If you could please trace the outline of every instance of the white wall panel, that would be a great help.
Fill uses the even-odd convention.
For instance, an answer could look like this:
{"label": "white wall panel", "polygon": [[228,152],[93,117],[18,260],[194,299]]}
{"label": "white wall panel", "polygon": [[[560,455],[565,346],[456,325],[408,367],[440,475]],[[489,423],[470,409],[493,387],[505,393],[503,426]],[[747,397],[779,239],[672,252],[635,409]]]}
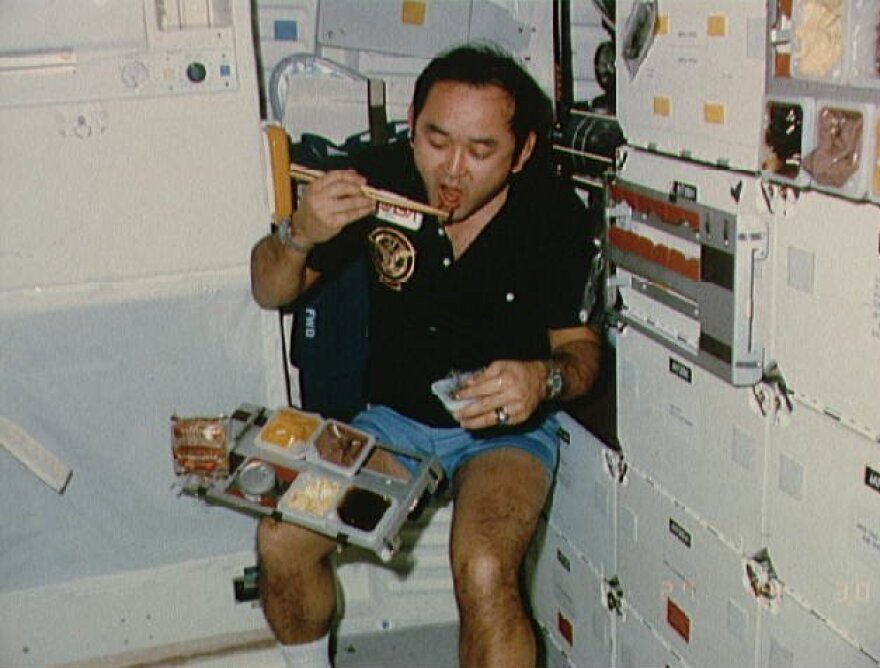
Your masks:
{"label": "white wall panel", "polygon": [[550,524],[566,537],[579,554],[601,575],[610,577],[616,570],[615,538],[617,486],[616,477],[621,456],[607,446],[566,413],[558,413],[561,430],[559,441],[559,462],[548,514]]}
{"label": "white wall panel", "polygon": [[614,628],[614,617],[605,604],[603,579],[591,566],[580,557],[569,541],[552,526],[542,521],[537,532],[533,550],[534,566],[529,590],[534,618],[562,651],[566,653],[573,664],[581,668],[606,668],[612,664]]}
{"label": "white wall panel", "polygon": [[756,408],[752,389],[732,387],[632,328],[628,328],[617,338],[618,434],[624,459],[720,533],[738,550],[749,553],[763,545],[763,513],[769,419],[762,416]]}
{"label": "white wall panel", "polygon": [[636,610],[624,603],[622,611],[622,616],[617,622],[615,665],[618,668],[642,668],[660,666],[667,668],[686,668],[688,665],[677,652],[671,649],[668,643],[661,638],[653,627],[646,623]]}
{"label": "white wall panel", "polygon": [[852,202],[825,194],[806,191],[796,198],[782,192],[776,203],[780,215],[774,229],[774,282],[777,288],[774,355],[790,389],[806,403],[837,417],[843,423],[871,438],[880,437],[880,414],[877,410],[880,393],[877,381],[880,376],[880,208],[870,204]]}
{"label": "white wall panel", "polygon": [[876,594],[880,589],[880,448],[878,444],[842,426],[835,420],[797,403],[789,425],[776,431],[772,442],[769,478],[771,483],[768,496],[769,552],[780,580],[808,607],[851,636],[873,656],[880,657],[880,600]]}
{"label": "white wall panel", "polygon": [[739,169],[752,170],[759,168],[762,127],[762,95],[765,88],[765,45],[767,5],[763,0],[727,0],[708,3],[703,0],[673,0],[658,4],[658,20],[652,43],[635,75],[628,70],[623,54],[627,39],[628,19],[637,3],[633,0],[619,0],[616,5],[618,118],[629,143],[705,162],[723,164]]}
{"label": "white wall panel", "polygon": [[759,668],[826,668],[830,666],[845,668],[875,668],[878,664],[874,659],[838,633],[834,628],[791,598],[784,595],[777,610],[762,610],[761,656],[758,664]]}
{"label": "white wall panel", "polygon": [[618,538],[618,574],[625,601],[690,665],[711,667],[723,663],[744,668],[755,665],[757,659],[759,624],[758,605],[745,581],[744,559],[689,513],[650,484],[646,479],[631,469],[620,491]]}

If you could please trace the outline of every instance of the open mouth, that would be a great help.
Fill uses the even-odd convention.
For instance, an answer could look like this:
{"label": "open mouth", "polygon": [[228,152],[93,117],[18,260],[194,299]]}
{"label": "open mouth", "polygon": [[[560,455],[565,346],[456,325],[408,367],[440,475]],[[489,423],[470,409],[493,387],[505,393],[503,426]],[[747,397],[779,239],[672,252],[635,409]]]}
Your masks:
{"label": "open mouth", "polygon": [[461,203],[463,196],[462,189],[449,186],[440,185],[438,189],[439,204],[439,208],[450,211],[453,211],[458,208]]}

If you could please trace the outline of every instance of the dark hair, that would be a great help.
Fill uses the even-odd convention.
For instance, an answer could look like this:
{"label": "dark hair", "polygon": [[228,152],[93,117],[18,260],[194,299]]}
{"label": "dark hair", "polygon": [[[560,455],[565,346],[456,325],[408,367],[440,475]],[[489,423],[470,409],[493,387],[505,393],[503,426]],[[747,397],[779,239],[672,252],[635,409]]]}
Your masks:
{"label": "dark hair", "polygon": [[499,47],[488,43],[472,43],[453,48],[435,57],[422,72],[416,81],[413,98],[413,118],[418,117],[434,84],[440,82],[456,82],[479,86],[495,85],[506,91],[514,100],[514,111],[510,125],[515,141],[515,158],[519,156],[529,132],[535,132],[537,141],[531,162],[540,162],[534,158],[548,154],[553,121],[553,109],[548,97],[532,77],[509,54]]}

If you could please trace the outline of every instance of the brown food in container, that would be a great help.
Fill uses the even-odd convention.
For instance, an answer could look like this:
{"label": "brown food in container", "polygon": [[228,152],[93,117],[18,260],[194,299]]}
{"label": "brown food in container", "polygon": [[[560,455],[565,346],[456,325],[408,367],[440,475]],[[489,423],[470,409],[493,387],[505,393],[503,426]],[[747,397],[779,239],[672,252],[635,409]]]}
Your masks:
{"label": "brown food in container", "polygon": [[345,425],[332,420],[327,422],[315,441],[315,448],[321,459],[329,463],[346,468],[355,465],[367,446],[369,441],[368,435]]}
{"label": "brown food in container", "polygon": [[838,108],[824,107],[818,116],[817,139],[817,146],[804,160],[803,166],[813,177],[817,183],[841,188],[859,168],[861,157],[861,147],[863,135],[863,118],[860,112]]}

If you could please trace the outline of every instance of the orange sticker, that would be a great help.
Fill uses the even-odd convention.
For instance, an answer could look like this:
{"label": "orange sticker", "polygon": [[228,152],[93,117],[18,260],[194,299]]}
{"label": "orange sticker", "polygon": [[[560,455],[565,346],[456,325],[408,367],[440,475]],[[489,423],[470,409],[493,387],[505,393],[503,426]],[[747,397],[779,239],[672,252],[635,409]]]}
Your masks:
{"label": "orange sticker", "polygon": [[561,612],[557,612],[557,625],[560,635],[568,642],[570,646],[573,646],[573,627],[571,621],[566,618]]}
{"label": "orange sticker", "polygon": [[669,598],[667,601],[667,622],[688,644],[690,640],[690,633],[691,629],[690,620],[686,613]]}

